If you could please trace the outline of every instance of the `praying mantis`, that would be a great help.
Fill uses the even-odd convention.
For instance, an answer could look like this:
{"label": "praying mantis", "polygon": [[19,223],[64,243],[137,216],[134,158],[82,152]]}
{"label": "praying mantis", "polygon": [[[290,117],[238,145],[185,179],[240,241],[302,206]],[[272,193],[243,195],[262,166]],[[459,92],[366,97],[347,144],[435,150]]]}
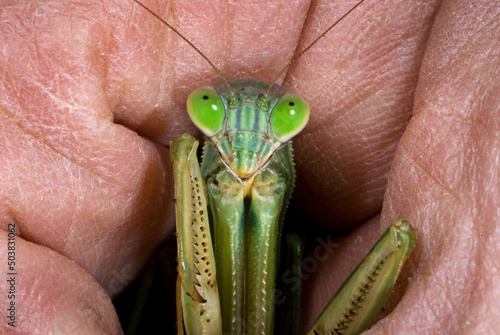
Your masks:
{"label": "praying mantis", "polygon": [[[178,239],[178,332],[190,334],[272,334],[274,327],[274,285],[284,213],[294,185],[293,155],[290,141],[305,127],[309,118],[309,106],[305,100],[275,83],[276,79],[297,59],[317,41],[313,42],[296,57],[270,82],[248,79],[226,80],[217,68],[183,36],[148,8],[133,0],[177,33],[200,53],[219,74],[223,81],[196,89],[187,99],[188,116],[206,137],[201,171],[197,157],[198,142],[187,133],[169,145],[174,166],[177,235]],[[417,235],[406,220],[398,218],[386,231],[370,252],[337,292],[311,329],[307,334],[358,334],[369,327],[389,294],[406,260],[416,244]],[[321,35],[319,39],[365,0],[362,0]]]}

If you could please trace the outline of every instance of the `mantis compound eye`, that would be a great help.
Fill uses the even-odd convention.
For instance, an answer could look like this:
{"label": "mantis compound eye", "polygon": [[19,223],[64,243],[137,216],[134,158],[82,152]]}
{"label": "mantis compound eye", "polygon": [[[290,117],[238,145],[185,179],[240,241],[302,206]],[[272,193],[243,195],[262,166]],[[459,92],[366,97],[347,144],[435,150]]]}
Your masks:
{"label": "mantis compound eye", "polygon": [[309,119],[309,105],[304,99],[297,95],[288,93],[283,96],[283,97],[276,105],[273,110],[270,117],[270,122],[271,128],[276,137],[281,143],[285,143],[300,132],[306,125]]}
{"label": "mantis compound eye", "polygon": [[197,128],[207,136],[210,137],[214,135],[222,128],[225,116],[225,110],[223,102],[211,86],[205,86],[193,91],[189,96],[187,100],[187,111],[190,118]]}

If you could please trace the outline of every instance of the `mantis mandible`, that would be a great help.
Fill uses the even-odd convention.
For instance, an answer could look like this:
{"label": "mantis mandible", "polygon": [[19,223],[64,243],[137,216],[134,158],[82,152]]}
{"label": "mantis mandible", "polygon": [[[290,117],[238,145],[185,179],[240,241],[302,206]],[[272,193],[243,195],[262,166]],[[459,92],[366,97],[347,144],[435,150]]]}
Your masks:
{"label": "mantis mandible", "polygon": [[[190,42],[166,22],[139,2],[134,0],[169,27],[200,53],[223,79],[219,82],[197,89],[187,98],[188,113],[192,121],[207,138],[204,146],[201,170],[197,158],[198,142],[186,133],[170,145],[174,165],[176,212],[176,226],[178,237],[178,332],[190,334],[272,334],[274,327],[274,290],[279,247],[284,214],[295,180],[291,141],[305,126],[309,118],[309,105],[301,97],[276,84],[276,79],[319,39],[365,0],[362,0],[300,53],[270,82],[248,79],[226,80],[215,66]],[[344,283],[307,334],[357,334],[368,328],[383,305],[416,242],[416,233],[405,219],[398,218],[386,231],[370,252]]]}

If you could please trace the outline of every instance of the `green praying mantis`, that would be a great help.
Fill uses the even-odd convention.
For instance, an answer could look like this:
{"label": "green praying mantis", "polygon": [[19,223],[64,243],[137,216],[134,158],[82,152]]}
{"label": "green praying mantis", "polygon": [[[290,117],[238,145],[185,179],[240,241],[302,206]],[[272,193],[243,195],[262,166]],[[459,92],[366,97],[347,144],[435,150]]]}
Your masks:
{"label": "green praying mantis", "polygon": [[[320,38],[365,0],[362,0],[299,54],[270,82],[248,79],[226,80],[213,64],[190,42],[166,22],[138,1],[134,0],[178,34],[206,59],[222,78],[218,83],[195,90],[187,99],[187,111],[192,121],[207,138],[203,150],[203,160],[200,168],[197,156],[198,142],[187,133],[169,145],[174,166],[177,235],[178,241],[178,271],[177,292],[178,334],[272,334],[274,327],[274,288],[284,213],[292,193],[295,180],[291,140],[305,127],[309,118],[309,106],[305,100],[275,83],[276,79]],[[370,326],[391,291],[405,261],[415,246],[417,235],[405,219],[398,218],[386,231],[370,252],[339,289],[307,334],[358,334]],[[292,247],[300,248],[297,243]]]}

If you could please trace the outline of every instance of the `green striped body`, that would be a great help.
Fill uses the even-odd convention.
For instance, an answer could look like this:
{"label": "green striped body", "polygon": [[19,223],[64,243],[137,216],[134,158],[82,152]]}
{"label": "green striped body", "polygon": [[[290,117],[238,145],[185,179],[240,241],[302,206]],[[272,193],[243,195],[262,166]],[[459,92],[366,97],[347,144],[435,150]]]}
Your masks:
{"label": "green striped body", "polygon": [[[309,116],[309,107],[302,98],[277,85],[251,79],[240,79],[202,87],[190,94],[187,103],[188,114],[197,127],[208,137],[204,149],[201,174],[193,167],[197,162],[195,151],[197,144],[193,138],[185,134],[171,145],[175,167],[178,198],[183,200],[176,204],[178,215],[178,231],[183,231],[179,239],[179,273],[182,305],[181,312],[185,327],[189,334],[208,333],[207,323],[220,323],[212,317],[222,315],[222,329],[218,329],[214,334],[272,334],[274,311],[274,291],[281,227],[284,213],[294,185],[294,172],[290,139],[305,127]],[[213,236],[215,259],[211,258],[211,244],[205,238],[200,249],[198,238],[208,236],[202,205],[205,192],[208,196],[210,225]],[[211,268],[205,272],[201,270],[201,263],[216,264],[216,271]],[[211,309],[220,304],[220,308],[207,315],[208,305]],[[210,274],[216,273],[216,281]]]}
{"label": "green striped body", "polygon": [[269,84],[261,81],[243,79],[229,82],[235,94],[239,94],[241,104],[233,109],[229,107],[231,96],[223,83],[214,84],[214,88],[226,105],[226,117],[223,129],[205,144],[201,173],[207,184],[213,230],[218,282],[224,333],[231,334],[272,334],[274,303],[274,288],[279,237],[284,209],[293,189],[294,175],[291,148],[291,144],[284,145],[275,139],[269,126],[269,116],[273,106],[287,91],[276,85],[269,96],[269,110],[264,110],[259,107],[259,98],[265,91]]}

